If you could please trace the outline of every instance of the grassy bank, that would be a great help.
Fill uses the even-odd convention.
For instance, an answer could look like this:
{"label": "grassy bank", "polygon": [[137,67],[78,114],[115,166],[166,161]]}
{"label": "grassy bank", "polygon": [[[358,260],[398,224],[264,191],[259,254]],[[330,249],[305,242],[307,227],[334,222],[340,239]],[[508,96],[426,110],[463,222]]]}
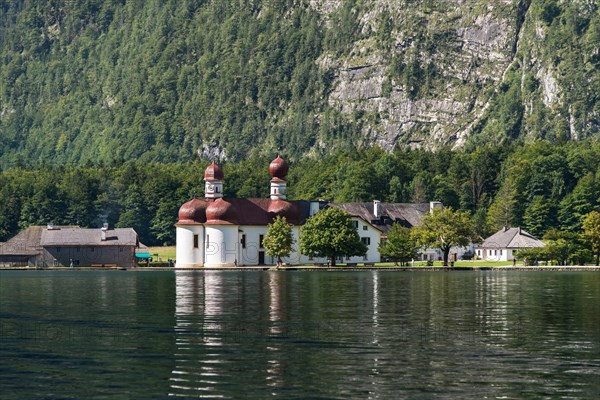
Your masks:
{"label": "grassy bank", "polygon": [[154,261],[160,261],[165,262],[169,259],[175,260],[176,256],[176,246],[160,246],[158,247],[149,247],[149,252],[152,256]]}

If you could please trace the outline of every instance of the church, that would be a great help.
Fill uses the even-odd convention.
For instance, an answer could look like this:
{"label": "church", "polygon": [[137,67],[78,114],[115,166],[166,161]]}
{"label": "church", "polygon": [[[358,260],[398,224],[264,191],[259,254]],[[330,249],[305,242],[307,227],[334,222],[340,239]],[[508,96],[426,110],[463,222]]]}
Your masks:
{"label": "church", "polygon": [[[338,207],[349,213],[361,240],[369,248],[364,256],[339,259],[342,263],[373,263],[382,261],[377,248],[394,222],[407,227],[418,225],[423,215],[433,208],[443,206],[438,202],[415,204],[383,203],[376,200],[369,203],[333,203],[301,200],[289,201],[286,196],[287,184],[286,178],[289,167],[285,160],[278,156],[269,164],[270,182],[270,198],[223,198],[223,191],[225,177],[221,168],[214,162],[208,166],[204,173],[205,193],[204,198],[194,198],[182,205],[179,210],[176,226],[176,268],[252,266],[275,264],[276,260],[267,255],[262,243],[267,231],[268,225],[277,216],[283,216],[292,226],[292,233],[295,240],[294,252],[282,260],[287,264],[302,264],[327,263],[326,259],[311,258],[299,253],[298,239],[301,227],[309,217],[326,207]],[[434,257],[424,253],[424,257]]]}

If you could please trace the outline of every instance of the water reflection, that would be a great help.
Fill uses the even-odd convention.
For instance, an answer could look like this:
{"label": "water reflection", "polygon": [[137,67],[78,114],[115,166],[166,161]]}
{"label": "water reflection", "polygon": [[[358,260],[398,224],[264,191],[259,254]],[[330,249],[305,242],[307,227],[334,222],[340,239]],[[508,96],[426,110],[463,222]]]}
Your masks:
{"label": "water reflection", "polygon": [[[200,273],[178,271],[176,278],[176,298],[175,317],[176,365],[170,377],[170,396],[217,398],[235,397],[235,390],[229,388],[232,376],[245,376],[240,381],[254,377],[263,381],[265,389],[269,388],[269,395],[276,396],[278,389],[285,387],[282,343],[289,333],[285,327],[284,289],[282,284],[283,274],[274,272],[261,275],[255,274],[249,277],[257,280],[258,285],[249,288],[251,293],[244,293],[240,286],[244,284],[245,277],[238,276],[241,282],[224,281],[233,276],[214,271],[207,271]],[[241,297],[247,294],[252,303],[245,304]],[[242,359],[249,353],[255,354],[252,360]],[[248,313],[244,319],[239,315],[245,308]],[[262,298],[268,299],[263,303]]]}
{"label": "water reflection", "polygon": [[[284,274],[272,271],[268,273],[269,303],[269,339],[270,339],[266,348],[268,355],[265,378],[267,386],[271,388],[284,387],[285,383],[282,372],[283,368],[281,360],[281,346],[278,342],[279,337],[283,332],[283,319],[282,290],[281,281]],[[277,392],[271,392],[271,395],[275,396]]]}
{"label": "water reflection", "polygon": [[[589,286],[562,287],[543,277],[532,282],[530,277],[503,273],[414,273],[400,274],[375,271],[354,274],[328,273],[177,271],[175,283],[175,366],[170,374],[169,395],[202,398],[276,397],[353,398],[403,398],[430,399],[441,393],[456,394],[455,398],[473,399],[502,396],[518,399],[522,391],[532,398],[556,392],[583,399],[589,392],[591,377],[600,372],[600,337],[589,334],[600,327],[598,315],[568,301],[566,294],[579,293],[590,302],[589,294],[598,293],[600,280]],[[551,388],[550,393],[539,388]]]}

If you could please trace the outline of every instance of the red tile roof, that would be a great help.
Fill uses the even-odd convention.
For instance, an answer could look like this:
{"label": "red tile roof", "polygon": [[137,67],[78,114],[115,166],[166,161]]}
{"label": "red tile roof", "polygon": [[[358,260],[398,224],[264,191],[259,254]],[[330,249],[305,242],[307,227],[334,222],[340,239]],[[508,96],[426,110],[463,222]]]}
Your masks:
{"label": "red tile roof", "polygon": [[[308,215],[308,202],[298,201],[289,201],[290,207],[282,207],[283,200],[272,200],[268,198],[231,198],[226,200],[232,204],[235,209],[237,217],[237,221],[239,225],[254,225],[263,226],[271,223],[273,218],[280,213],[276,211],[282,211],[290,223],[294,225],[299,225],[304,223]],[[295,214],[296,216],[295,220],[291,217]],[[271,212],[268,211],[271,206]]]}

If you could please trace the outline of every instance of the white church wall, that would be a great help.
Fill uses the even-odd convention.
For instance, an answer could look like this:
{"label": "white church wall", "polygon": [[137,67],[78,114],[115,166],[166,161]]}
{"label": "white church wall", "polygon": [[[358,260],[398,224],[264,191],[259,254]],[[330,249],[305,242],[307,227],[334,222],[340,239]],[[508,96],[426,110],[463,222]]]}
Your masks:
{"label": "white church wall", "polygon": [[207,225],[205,228],[205,267],[234,267],[236,262],[238,262],[238,225]]}
{"label": "white church wall", "polygon": [[[204,227],[201,225],[184,225],[176,227],[176,268],[185,268],[202,267],[204,263],[203,254],[204,256]],[[194,246],[194,235],[198,235],[197,240],[197,247]]]}
{"label": "white church wall", "polygon": [[[267,226],[240,226],[239,229],[240,261],[240,265],[259,265],[259,252],[265,252],[265,263],[267,260],[265,249],[260,247],[260,235],[265,235],[267,231]],[[245,236],[245,248],[242,242],[242,237]]]}

